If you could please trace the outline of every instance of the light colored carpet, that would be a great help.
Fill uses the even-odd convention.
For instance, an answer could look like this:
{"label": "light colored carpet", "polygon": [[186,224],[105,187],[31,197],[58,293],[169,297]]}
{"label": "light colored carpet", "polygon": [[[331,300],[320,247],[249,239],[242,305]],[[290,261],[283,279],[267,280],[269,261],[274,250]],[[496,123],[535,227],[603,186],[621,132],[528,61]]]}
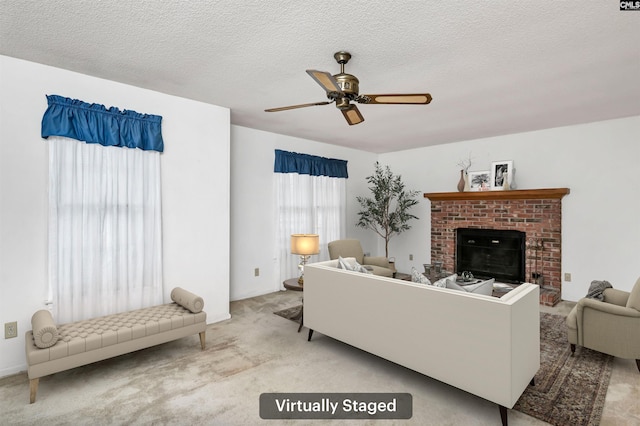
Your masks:
{"label": "light colored carpet", "polygon": [[[501,421],[496,405],[322,335],[317,335],[307,343],[307,328],[297,334],[297,324],[272,313],[300,302],[301,293],[280,292],[232,303],[230,320],[210,325],[207,330],[207,350],[200,351],[198,337],[194,336],[109,360],[49,376],[41,379],[36,403],[30,405],[28,380],[25,373],[0,379],[0,423],[10,425],[46,424],[51,425],[92,425],[125,424],[191,425],[318,424],[318,421],[266,421],[259,418],[259,394],[266,392],[407,392],[413,394],[413,418],[408,421],[322,421],[322,424],[351,424],[359,426],[373,424],[458,425],[497,425]],[[616,359],[601,425],[630,424],[640,421],[640,376],[633,361]],[[546,423],[509,409],[509,425],[540,425]]]}

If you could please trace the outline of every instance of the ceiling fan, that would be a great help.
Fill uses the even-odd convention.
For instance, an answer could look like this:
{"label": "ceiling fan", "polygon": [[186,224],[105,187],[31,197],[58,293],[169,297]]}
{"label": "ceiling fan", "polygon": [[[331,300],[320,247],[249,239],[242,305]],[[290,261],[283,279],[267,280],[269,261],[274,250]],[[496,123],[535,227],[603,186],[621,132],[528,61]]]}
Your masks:
{"label": "ceiling fan", "polygon": [[364,119],[354,102],[365,104],[408,104],[425,105],[430,103],[432,99],[431,95],[427,93],[417,94],[379,94],[359,95],[359,80],[354,76],[344,72],[344,66],[351,58],[351,54],[344,51],[334,53],[334,58],[340,66],[340,73],[335,75],[323,71],[311,70],[305,70],[326,92],[329,101],[318,102],[267,109],[266,112],[275,112],[312,106],[326,105],[335,102],[336,106],[343,114],[349,125],[360,124]]}

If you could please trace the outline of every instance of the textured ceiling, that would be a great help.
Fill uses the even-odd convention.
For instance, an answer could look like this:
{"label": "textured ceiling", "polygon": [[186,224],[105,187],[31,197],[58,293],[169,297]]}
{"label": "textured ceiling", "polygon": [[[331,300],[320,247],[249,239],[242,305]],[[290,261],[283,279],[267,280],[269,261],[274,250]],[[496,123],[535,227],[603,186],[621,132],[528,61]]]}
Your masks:
{"label": "textured ceiling", "polygon": [[[458,141],[636,115],[640,115],[640,12],[620,12],[618,0],[559,1],[555,0],[429,1],[322,1],[278,0],[159,1],[0,0],[0,54],[19,58],[230,108],[233,124],[380,153]],[[358,105],[366,121],[350,127],[333,104],[267,114],[263,109],[326,100],[324,92],[304,71],[310,68],[337,73],[339,69],[332,53],[347,49],[353,56],[345,71],[359,77],[361,94],[428,92],[434,97],[431,105]]]}

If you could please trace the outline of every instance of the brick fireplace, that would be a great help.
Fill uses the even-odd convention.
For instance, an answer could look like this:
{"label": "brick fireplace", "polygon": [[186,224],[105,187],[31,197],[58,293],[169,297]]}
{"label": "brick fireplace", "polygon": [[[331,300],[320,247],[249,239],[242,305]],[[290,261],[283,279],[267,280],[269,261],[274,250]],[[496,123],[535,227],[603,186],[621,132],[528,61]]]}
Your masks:
{"label": "brick fireplace", "polygon": [[517,230],[526,233],[526,249],[525,276],[527,281],[536,283],[536,276],[541,276],[540,302],[544,305],[553,306],[560,300],[561,288],[561,198],[570,192],[568,188],[550,189],[436,193],[427,193],[423,196],[431,201],[431,261],[441,260],[445,269],[451,271],[455,270],[456,228],[473,228],[507,230]]}

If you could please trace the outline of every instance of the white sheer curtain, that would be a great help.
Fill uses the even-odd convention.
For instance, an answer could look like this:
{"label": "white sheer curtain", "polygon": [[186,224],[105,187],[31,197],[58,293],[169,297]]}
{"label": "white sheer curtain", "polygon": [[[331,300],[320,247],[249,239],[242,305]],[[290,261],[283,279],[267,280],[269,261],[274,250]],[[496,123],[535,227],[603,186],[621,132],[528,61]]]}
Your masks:
{"label": "white sheer curtain", "polygon": [[275,173],[276,184],[277,216],[278,222],[276,247],[279,269],[279,281],[298,276],[298,270],[299,256],[290,254],[290,234],[303,233],[318,234],[320,242],[320,254],[311,257],[311,262],[329,259],[327,247],[328,242],[342,238],[345,234],[346,202],[346,179],[324,176],[313,176],[305,174],[291,173]]}
{"label": "white sheer curtain", "polygon": [[161,196],[160,152],[118,147],[107,147],[97,144],[90,144],[63,137],[49,137],[49,284],[54,316],[57,322],[63,323],[163,303],[162,283]]}

